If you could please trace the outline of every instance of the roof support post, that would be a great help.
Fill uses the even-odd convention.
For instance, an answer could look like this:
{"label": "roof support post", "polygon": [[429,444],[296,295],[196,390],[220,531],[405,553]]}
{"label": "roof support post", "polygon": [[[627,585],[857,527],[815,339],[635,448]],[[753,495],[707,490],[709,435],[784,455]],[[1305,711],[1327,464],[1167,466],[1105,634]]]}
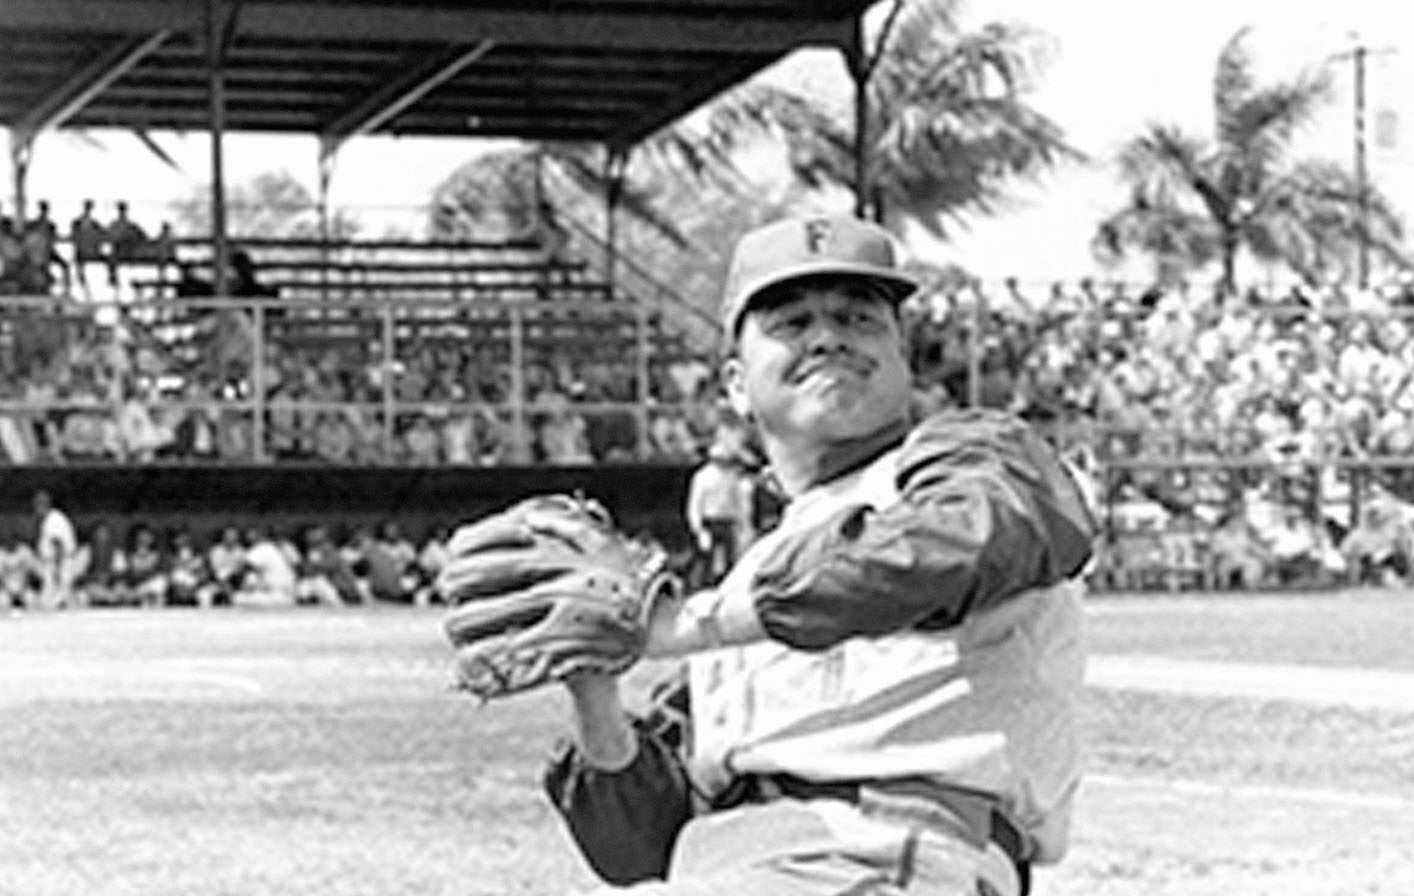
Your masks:
{"label": "roof support post", "polygon": [[229,252],[226,229],[226,204],[223,147],[225,127],[225,87],[224,66],[226,51],[233,37],[239,10],[239,0],[231,8],[229,13],[223,15],[221,0],[206,0],[204,5],[206,46],[208,69],[209,123],[211,146],[211,216],[213,256],[213,292],[222,298],[228,294]]}
{"label": "roof support post", "polygon": [[610,299],[616,295],[616,266],[618,253],[617,242],[617,208],[621,196],[627,164],[629,150],[621,146],[608,146],[605,164],[605,264],[604,271]]}
{"label": "roof support post", "polygon": [[10,150],[13,190],[14,218],[16,227],[22,231],[25,223],[27,199],[26,191],[27,173],[31,158],[33,134],[23,132],[12,128],[10,136]]}
{"label": "roof support post", "polygon": [[863,19],[861,14],[855,20],[850,42],[843,48],[846,64],[854,89],[854,137],[852,149],[855,187],[853,214],[860,219],[871,218],[870,190],[867,160],[869,140],[869,120],[868,81],[870,73],[864,50]]}
{"label": "roof support post", "polygon": [[318,193],[317,198],[319,222],[321,267],[319,273],[322,300],[328,301],[330,253],[330,244],[335,235],[331,231],[329,200],[332,178],[337,159],[337,147],[333,147],[326,141],[321,138],[318,162]]}

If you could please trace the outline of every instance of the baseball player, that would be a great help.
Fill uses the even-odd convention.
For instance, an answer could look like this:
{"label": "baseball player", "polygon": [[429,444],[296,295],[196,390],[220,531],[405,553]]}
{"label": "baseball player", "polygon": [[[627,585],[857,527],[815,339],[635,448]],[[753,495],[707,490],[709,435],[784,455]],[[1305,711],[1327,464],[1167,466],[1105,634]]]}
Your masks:
{"label": "baseball player", "polygon": [[34,493],[32,500],[33,509],[38,522],[36,553],[40,561],[41,589],[36,599],[41,609],[55,609],[71,607],[77,601],[74,587],[78,572],[75,563],[79,548],[74,527],[69,517],[57,506],[48,490],[39,490]]}
{"label": "baseball player", "polygon": [[[1075,710],[1082,683],[1081,572],[1091,553],[1096,523],[1079,487],[1054,451],[1018,419],[987,410],[947,410],[917,422],[907,417],[911,382],[897,307],[916,287],[901,273],[887,232],[850,218],[785,219],[747,234],[735,249],[721,316],[732,346],[722,374],[734,409],[755,425],[775,479],[789,499],[778,526],[755,541],[715,589],[647,603],[641,640],[620,632],[616,639],[651,657],[687,657],[688,683],[641,719],[627,715],[615,676],[633,657],[600,664],[559,654],[536,663],[531,678],[548,668],[570,688],[573,734],[546,769],[545,788],[589,863],[613,888],[666,896],[901,894],[1017,896],[1028,891],[1031,865],[1058,861],[1065,851],[1081,761]],[[444,583],[465,602],[449,625],[466,686],[484,695],[523,670],[500,669],[499,658],[525,655],[529,640],[493,653],[486,644],[486,563],[472,558],[544,527],[564,543],[570,524],[545,520],[541,510],[453,535]],[[619,594],[638,588],[599,569],[559,585],[538,639],[556,646],[611,626],[605,616],[585,625],[584,598],[597,589]],[[612,638],[586,638],[602,658],[613,653]],[[526,591],[511,604],[524,622],[532,595]],[[607,556],[593,537],[584,554]]]}

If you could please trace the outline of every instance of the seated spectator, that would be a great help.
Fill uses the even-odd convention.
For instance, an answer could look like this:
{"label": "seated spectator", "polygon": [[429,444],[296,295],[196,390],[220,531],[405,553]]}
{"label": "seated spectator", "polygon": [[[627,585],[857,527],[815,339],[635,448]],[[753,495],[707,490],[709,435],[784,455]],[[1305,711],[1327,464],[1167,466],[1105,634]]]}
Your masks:
{"label": "seated spectator", "polygon": [[151,527],[144,523],[139,523],[131,530],[129,547],[127,551],[127,568],[122,581],[140,605],[145,607],[162,606],[168,602],[170,583],[170,568],[169,557],[160,549],[156,533]]}
{"label": "seated spectator", "polygon": [[169,556],[169,583],[168,602],[174,604],[193,605],[204,608],[212,607],[219,589],[207,563],[206,557],[196,546],[189,532],[179,529],[173,536]]}
{"label": "seated spectator", "polygon": [[348,464],[358,462],[360,438],[358,432],[345,413],[338,411],[327,411],[316,414],[313,429],[314,453],[321,460],[336,464]]}
{"label": "seated spectator", "polygon": [[336,606],[363,602],[363,595],[352,569],[324,526],[314,525],[305,530],[303,561],[299,569],[299,580],[297,584],[297,598],[301,602]]}
{"label": "seated spectator", "polygon": [[126,554],[107,523],[100,522],[95,524],[88,538],[80,547],[82,571],[76,581],[76,592],[82,595],[80,602],[88,606],[126,605],[140,602],[128,584],[127,577],[128,567]]}
{"label": "seated spectator", "polygon": [[1304,517],[1299,508],[1287,506],[1277,524],[1262,532],[1272,557],[1276,581],[1282,585],[1319,586],[1331,584],[1336,575],[1344,572],[1344,562],[1321,527]]}
{"label": "seated spectator", "polygon": [[413,598],[419,582],[416,548],[402,536],[395,522],[385,521],[376,527],[375,534],[371,536],[361,528],[355,531],[352,546],[359,558],[358,568],[362,570],[368,593],[377,601],[408,602]]}
{"label": "seated spectator", "polygon": [[[33,463],[39,458],[40,450],[34,427],[36,420],[32,412],[17,411],[0,411],[0,462],[18,465]],[[21,400],[23,396],[23,386],[0,376],[0,401],[7,402]]]}
{"label": "seated spectator", "polygon": [[1232,513],[1209,536],[1208,553],[1212,576],[1217,587],[1221,589],[1249,590],[1266,585],[1270,554],[1241,513]]}
{"label": "seated spectator", "polygon": [[401,436],[402,449],[400,453],[404,462],[414,466],[434,466],[440,463],[441,457],[442,438],[427,416],[418,413]]}
{"label": "seated spectator", "polygon": [[246,541],[249,545],[245,555],[245,562],[248,572],[235,596],[235,602],[239,605],[264,606],[290,606],[296,603],[298,578],[296,563],[292,558],[290,551],[273,527],[247,531]]}
{"label": "seated spectator", "polygon": [[418,587],[413,600],[419,607],[429,604],[436,595],[434,587],[437,576],[448,560],[447,542],[450,537],[450,529],[444,525],[437,525],[430,530],[427,539],[418,554],[416,565],[418,576]]}
{"label": "seated spectator", "polygon": [[182,410],[173,432],[173,440],[168,450],[172,457],[188,460],[216,460],[220,455],[220,413],[218,405],[203,393],[198,382],[189,382],[185,391],[185,400],[190,404]]}
{"label": "seated spectator", "polygon": [[1346,562],[1350,580],[1356,584],[1389,586],[1399,584],[1410,574],[1410,559],[1404,551],[1405,542],[1398,517],[1389,513],[1379,503],[1371,503],[1364,507],[1357,525],[1350,530],[1340,544],[1340,551]]}
{"label": "seated spectator", "polygon": [[213,596],[213,602],[219,604],[229,604],[241,587],[247,572],[246,549],[237,527],[228,525],[222,528],[219,536],[207,551],[207,566],[210,571],[216,590]]}
{"label": "seated spectator", "polygon": [[561,392],[547,392],[536,405],[544,412],[537,427],[537,441],[541,458],[548,463],[556,465],[586,465],[595,462],[589,448],[588,425],[583,415],[573,408],[568,397]]}
{"label": "seated spectator", "polygon": [[655,459],[664,461],[689,463],[696,462],[699,458],[699,445],[683,415],[675,411],[664,411],[653,415],[649,423],[650,451]]}
{"label": "seated spectator", "polygon": [[456,466],[469,466],[479,463],[480,455],[477,434],[477,419],[473,410],[457,409],[451,412],[441,428],[442,447],[441,452],[446,464]]}
{"label": "seated spectator", "polygon": [[0,608],[26,608],[35,604],[39,596],[41,584],[40,561],[31,544],[15,528],[0,533]]}
{"label": "seated spectator", "polygon": [[233,274],[227,288],[231,296],[240,297],[264,297],[271,298],[278,297],[278,290],[261,282],[255,262],[246,251],[237,249],[230,255],[230,266]]}

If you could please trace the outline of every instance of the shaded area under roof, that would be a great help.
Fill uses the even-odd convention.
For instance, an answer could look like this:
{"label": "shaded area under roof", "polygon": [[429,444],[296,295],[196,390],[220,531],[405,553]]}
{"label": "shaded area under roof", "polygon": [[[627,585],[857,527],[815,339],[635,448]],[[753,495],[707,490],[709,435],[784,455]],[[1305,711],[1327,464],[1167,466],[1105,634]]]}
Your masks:
{"label": "shaded area under roof", "polygon": [[[224,66],[226,130],[313,133],[336,141],[364,133],[595,141],[627,147],[798,47],[809,44],[847,45],[869,0],[505,0],[493,3],[461,3],[444,0],[252,0],[220,6],[231,21]],[[0,0],[0,123],[26,135],[53,127],[206,130],[209,118],[205,3],[200,0]]]}

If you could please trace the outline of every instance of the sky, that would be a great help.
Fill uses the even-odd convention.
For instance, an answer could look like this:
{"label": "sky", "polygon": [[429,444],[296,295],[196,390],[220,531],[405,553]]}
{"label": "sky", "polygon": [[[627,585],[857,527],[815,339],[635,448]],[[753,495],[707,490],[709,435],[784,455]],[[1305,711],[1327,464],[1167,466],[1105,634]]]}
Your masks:
{"label": "sky", "polygon": [[[1386,0],[1189,0],[1185,4],[1123,0],[966,0],[962,18],[972,26],[996,20],[1023,23],[1045,34],[1048,55],[1031,102],[1063,126],[1068,139],[1091,159],[1018,187],[1006,212],[953,233],[947,245],[914,240],[916,251],[935,261],[955,261],[986,279],[1010,276],[1045,282],[1096,273],[1087,245],[1095,223],[1124,199],[1111,163],[1119,146],[1151,120],[1172,123],[1201,136],[1209,133],[1212,65],[1224,42],[1246,25],[1262,78],[1284,78],[1349,50],[1357,40],[1372,48],[1366,73],[1370,175],[1414,222],[1414,93],[1399,88],[1414,81],[1414,5]],[[166,215],[169,202],[209,181],[210,142],[204,134],[158,136],[180,169],[166,167],[129,133],[95,132],[98,146],[69,134],[47,134],[38,139],[28,179],[28,196],[50,199],[56,217],[67,221],[85,196],[98,200],[102,217],[115,199],[128,199],[137,219],[155,224]],[[352,141],[341,153],[330,191],[333,204],[376,212],[378,220],[416,229],[422,218],[418,210],[434,186],[457,167],[488,147],[484,140],[367,137]],[[228,184],[281,167],[314,189],[318,179],[314,138],[229,134],[225,144]],[[1352,65],[1336,62],[1336,96],[1324,114],[1299,140],[1299,153],[1350,161],[1354,145]],[[846,97],[850,87],[836,52],[815,50],[799,53],[771,76],[814,90]]]}

